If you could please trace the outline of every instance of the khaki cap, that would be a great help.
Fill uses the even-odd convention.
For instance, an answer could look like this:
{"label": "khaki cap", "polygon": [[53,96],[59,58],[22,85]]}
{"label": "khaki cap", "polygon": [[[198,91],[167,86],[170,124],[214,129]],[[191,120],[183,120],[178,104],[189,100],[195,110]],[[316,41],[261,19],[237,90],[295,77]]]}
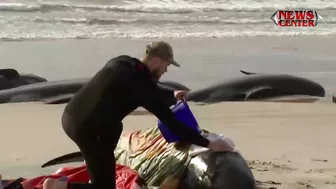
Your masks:
{"label": "khaki cap", "polygon": [[172,64],[178,67],[180,67],[180,63],[179,65],[174,59],[173,52],[171,45],[169,43],[162,41],[154,41],[147,45],[146,46],[146,51],[145,56],[156,56],[168,61]]}

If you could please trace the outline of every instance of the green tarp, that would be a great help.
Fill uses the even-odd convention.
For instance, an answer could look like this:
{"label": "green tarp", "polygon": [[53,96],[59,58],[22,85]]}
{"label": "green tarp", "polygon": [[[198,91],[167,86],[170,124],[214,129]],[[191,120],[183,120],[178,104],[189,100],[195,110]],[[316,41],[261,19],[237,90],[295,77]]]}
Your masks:
{"label": "green tarp", "polygon": [[188,161],[188,152],[189,146],[180,147],[176,147],[176,143],[167,143],[161,134],[158,127],[154,127],[131,133],[124,134],[120,139],[116,150],[115,151],[115,155],[117,163],[128,166],[132,169],[137,171],[145,180],[149,186],[158,186],[170,175],[175,174],[182,174],[185,169],[186,165]]}

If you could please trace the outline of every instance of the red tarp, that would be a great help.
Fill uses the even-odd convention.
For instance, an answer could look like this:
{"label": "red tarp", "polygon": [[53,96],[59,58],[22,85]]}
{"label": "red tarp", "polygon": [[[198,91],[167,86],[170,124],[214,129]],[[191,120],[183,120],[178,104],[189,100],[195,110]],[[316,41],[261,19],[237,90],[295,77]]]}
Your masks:
{"label": "red tarp", "polygon": [[[21,184],[23,185],[24,189],[31,189],[35,188],[39,189],[43,189],[43,183],[46,178],[66,179],[68,183],[69,182],[77,182],[88,183],[89,181],[89,175],[86,168],[86,164],[81,166],[75,167],[67,167],[60,169],[54,173],[53,174],[41,176],[29,179],[25,179]],[[116,164],[116,181],[117,189],[133,189],[135,184],[136,184],[140,186],[145,182],[139,176],[136,172],[128,167]]]}

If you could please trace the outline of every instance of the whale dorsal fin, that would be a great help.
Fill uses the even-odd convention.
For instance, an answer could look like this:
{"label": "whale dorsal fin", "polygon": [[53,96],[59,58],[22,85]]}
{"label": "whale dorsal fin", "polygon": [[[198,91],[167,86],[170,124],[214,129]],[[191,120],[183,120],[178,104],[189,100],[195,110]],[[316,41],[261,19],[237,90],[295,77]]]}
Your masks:
{"label": "whale dorsal fin", "polygon": [[9,79],[14,79],[20,77],[20,76],[17,70],[9,68],[7,69],[0,69],[0,76],[6,77],[4,78],[11,80]]}
{"label": "whale dorsal fin", "polygon": [[255,73],[242,70],[240,70],[240,72],[246,75],[253,75],[257,73]]}

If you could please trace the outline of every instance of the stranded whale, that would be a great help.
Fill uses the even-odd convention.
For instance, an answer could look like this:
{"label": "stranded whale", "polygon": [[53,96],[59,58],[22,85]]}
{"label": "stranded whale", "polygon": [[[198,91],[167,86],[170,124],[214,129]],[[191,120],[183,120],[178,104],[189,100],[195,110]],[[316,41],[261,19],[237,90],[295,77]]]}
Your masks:
{"label": "stranded whale", "polygon": [[[237,101],[258,100],[297,95],[305,95],[317,97],[325,97],[325,92],[324,87],[315,82],[305,78],[284,74],[257,74],[240,70],[241,72],[249,76],[243,76],[226,81],[219,82],[198,89],[192,90],[186,86],[174,81],[159,81],[158,86],[169,88],[175,90],[185,90],[189,91],[187,98],[191,102],[214,103],[225,101]],[[75,79],[55,81],[30,80],[37,83],[27,84],[22,84],[22,86],[13,87],[6,89],[0,91],[0,103],[24,102],[37,101],[41,101],[47,104],[67,103],[78,90],[89,81],[90,78],[84,78],[80,79]],[[165,101],[170,105],[176,104],[176,99],[173,97],[165,97]]]}
{"label": "stranded whale", "polygon": [[9,68],[10,69],[0,69],[0,90],[8,89],[30,84],[42,82],[46,82],[47,80],[44,78],[31,74],[19,73],[17,70]]}
{"label": "stranded whale", "polygon": [[[155,127],[137,131],[122,135],[115,151],[116,163],[130,167],[139,173],[149,186],[159,186],[165,178],[174,175],[180,179],[180,188],[189,189],[255,189],[255,180],[253,174],[246,161],[240,153],[232,152],[214,152],[195,145],[185,144],[168,143],[161,137],[159,129]],[[66,163],[77,162],[83,162],[84,158],[80,152],[75,152],[55,158],[45,163],[40,167],[47,167]],[[205,135],[219,136],[219,135],[203,130]],[[145,139],[146,143],[142,143]]]}

